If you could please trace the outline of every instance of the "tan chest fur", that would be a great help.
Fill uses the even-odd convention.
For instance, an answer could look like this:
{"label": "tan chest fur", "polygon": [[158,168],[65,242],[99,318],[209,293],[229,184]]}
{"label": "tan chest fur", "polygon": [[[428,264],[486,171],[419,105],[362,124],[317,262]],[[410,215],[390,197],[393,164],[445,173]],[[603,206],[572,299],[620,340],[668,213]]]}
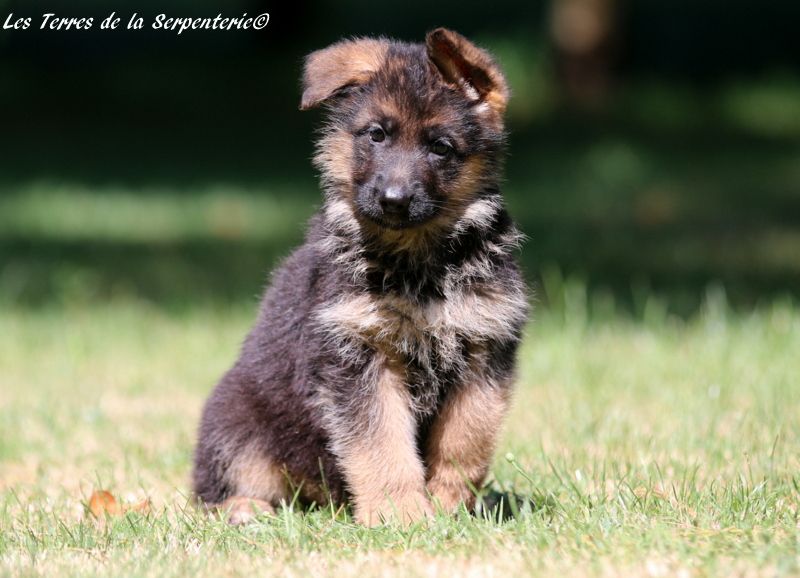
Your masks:
{"label": "tan chest fur", "polygon": [[328,333],[346,341],[356,341],[365,343],[394,357],[398,355],[423,362],[435,356],[440,364],[456,361],[464,342],[476,345],[494,340],[501,341],[512,339],[525,310],[525,298],[523,294],[468,291],[450,291],[441,299],[432,299],[422,305],[402,296],[361,294],[346,296],[337,302],[322,309],[317,314],[318,321]]}

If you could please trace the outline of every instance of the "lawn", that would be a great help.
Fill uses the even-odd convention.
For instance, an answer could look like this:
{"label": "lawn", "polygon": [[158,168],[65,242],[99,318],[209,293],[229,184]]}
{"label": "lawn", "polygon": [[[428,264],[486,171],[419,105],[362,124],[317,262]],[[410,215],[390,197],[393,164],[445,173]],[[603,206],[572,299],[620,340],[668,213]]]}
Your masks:
{"label": "lawn", "polygon": [[[245,528],[231,528],[189,506],[189,477],[194,434],[203,400],[233,359],[254,314],[266,271],[302,238],[302,224],[320,199],[310,165],[310,128],[279,130],[287,150],[272,149],[249,124],[245,144],[227,134],[153,133],[151,123],[112,128],[79,121],[45,137],[28,130],[11,133],[0,176],[0,575],[234,576],[333,575],[352,576],[800,576],[800,259],[800,171],[800,126],[795,122],[800,83],[794,81],[713,93],[645,88],[602,118],[543,115],[512,127],[506,192],[512,212],[530,238],[520,258],[537,291],[535,314],[522,347],[517,397],[492,469],[492,491],[521,496],[521,508],[508,520],[461,515],[406,529],[360,529],[343,511],[286,509]],[[150,509],[97,519],[87,507],[94,491],[103,489],[128,506],[150,500]]]}
{"label": "lawn", "polygon": [[[582,285],[565,281],[558,286],[561,298],[540,308],[521,351],[518,394],[492,472],[492,488],[531,498],[514,517],[504,522],[461,515],[452,520],[441,516],[425,526],[368,530],[354,525],[345,512],[285,510],[248,527],[233,529],[186,506],[194,431],[204,397],[231,361],[254,313],[255,302],[169,310],[124,297],[99,304],[0,309],[0,574],[66,576],[310,575],[375,576],[489,575],[642,576],[797,575],[800,571],[798,504],[800,493],[800,387],[800,311],[788,300],[778,300],[749,313],[731,313],[721,290],[709,290],[702,311],[686,321],[667,316],[657,301],[646,303],[641,319],[596,307],[590,316]],[[126,504],[151,499],[150,512],[95,519],[85,506],[92,491],[106,488]]]}

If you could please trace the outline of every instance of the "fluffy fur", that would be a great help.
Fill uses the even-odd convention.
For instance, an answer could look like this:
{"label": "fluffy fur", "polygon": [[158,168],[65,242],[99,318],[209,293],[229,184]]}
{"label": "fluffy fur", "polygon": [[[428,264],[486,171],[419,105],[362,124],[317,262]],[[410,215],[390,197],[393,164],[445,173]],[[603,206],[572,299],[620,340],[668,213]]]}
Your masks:
{"label": "fluffy fur", "polygon": [[[474,499],[469,488],[483,484],[511,393],[516,352],[528,311],[526,289],[513,255],[521,238],[505,209],[499,188],[504,139],[502,118],[509,93],[501,72],[488,54],[454,32],[440,28],[428,34],[425,44],[409,44],[379,39],[349,40],[311,54],[306,61],[301,109],[327,104],[328,116],[315,159],[325,194],[324,206],[310,222],[306,241],[275,271],[255,325],[245,341],[239,359],[214,390],[203,412],[195,458],[194,490],[203,503],[227,507],[232,522],[245,521],[254,510],[269,510],[296,493],[306,502],[350,502],[358,521],[373,525],[390,519],[406,523],[431,513],[435,505],[450,511]],[[386,205],[389,193],[403,199],[399,208]]]}

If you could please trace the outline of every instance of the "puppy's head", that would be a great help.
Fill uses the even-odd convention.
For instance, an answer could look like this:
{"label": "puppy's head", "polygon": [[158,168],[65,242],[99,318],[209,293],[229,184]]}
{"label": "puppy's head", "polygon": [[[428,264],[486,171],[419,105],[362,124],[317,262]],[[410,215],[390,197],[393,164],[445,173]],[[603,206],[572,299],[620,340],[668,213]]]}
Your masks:
{"label": "puppy's head", "polygon": [[301,110],[325,103],[330,111],[330,121],[319,144],[316,162],[321,171],[330,204],[338,218],[353,218],[362,227],[396,236],[398,231],[449,228],[485,193],[496,188],[504,132],[503,117],[508,97],[507,81],[489,55],[458,34],[441,28],[428,33],[425,44],[404,44],[381,39],[347,40],[308,55],[305,66]]}

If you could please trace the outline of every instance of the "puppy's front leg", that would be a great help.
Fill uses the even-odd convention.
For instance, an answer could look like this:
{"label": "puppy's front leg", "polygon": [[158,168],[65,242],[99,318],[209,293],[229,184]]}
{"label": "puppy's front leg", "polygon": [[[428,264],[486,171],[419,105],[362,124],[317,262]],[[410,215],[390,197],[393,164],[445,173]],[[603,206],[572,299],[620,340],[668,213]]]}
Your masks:
{"label": "puppy's front leg", "polygon": [[339,424],[348,430],[334,432],[334,440],[354,506],[355,517],[360,523],[373,526],[385,521],[393,521],[408,524],[432,513],[432,507],[425,491],[425,472],[416,446],[416,423],[410,407],[410,398],[400,372],[380,362],[367,388],[369,398],[357,404],[360,408],[354,422]]}
{"label": "puppy's front leg", "polygon": [[427,442],[426,452],[427,476],[427,491],[444,511],[454,512],[460,503],[465,503],[470,510],[474,505],[475,496],[470,487],[481,488],[490,465],[501,423],[509,404],[510,388],[504,383],[480,382],[476,381],[462,384],[449,393],[438,416],[432,426]]}

